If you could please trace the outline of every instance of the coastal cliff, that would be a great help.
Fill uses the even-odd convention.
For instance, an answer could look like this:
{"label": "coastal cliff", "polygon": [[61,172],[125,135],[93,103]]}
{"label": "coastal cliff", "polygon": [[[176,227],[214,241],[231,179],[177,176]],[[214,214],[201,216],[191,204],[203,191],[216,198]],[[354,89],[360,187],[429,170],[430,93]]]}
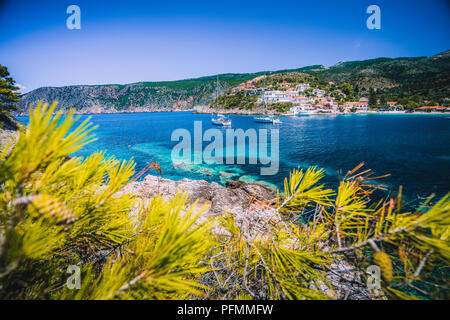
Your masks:
{"label": "coastal cliff", "polygon": [[37,89],[24,95],[19,103],[20,107],[15,113],[15,115],[26,115],[30,104],[34,104],[40,100],[48,102],[59,101],[59,109],[66,111],[71,108],[75,108],[76,112],[80,114],[109,113],[138,112],[148,112],[182,110],[191,109],[194,104],[205,103],[212,99],[211,93],[213,88],[206,84],[189,89],[173,89],[165,87],[154,87],[143,84],[131,84],[126,85],[86,86],[46,87]]}

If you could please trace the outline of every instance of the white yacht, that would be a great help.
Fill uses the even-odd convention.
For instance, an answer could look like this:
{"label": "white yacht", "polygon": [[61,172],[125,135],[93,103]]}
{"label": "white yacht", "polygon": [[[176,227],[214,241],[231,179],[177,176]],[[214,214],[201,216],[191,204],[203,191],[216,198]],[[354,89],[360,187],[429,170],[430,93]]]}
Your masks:
{"label": "white yacht", "polygon": [[212,118],[212,123],[213,125],[224,126],[231,126],[231,120],[226,118],[225,116],[220,114],[215,117]]}
{"label": "white yacht", "polygon": [[257,116],[259,117],[254,117],[254,122],[263,123],[273,123],[273,119],[275,119],[271,116]]}

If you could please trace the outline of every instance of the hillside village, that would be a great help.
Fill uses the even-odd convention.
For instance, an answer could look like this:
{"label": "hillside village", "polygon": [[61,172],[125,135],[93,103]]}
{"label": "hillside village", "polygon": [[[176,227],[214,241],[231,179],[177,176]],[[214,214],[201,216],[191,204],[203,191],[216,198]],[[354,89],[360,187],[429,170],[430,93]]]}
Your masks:
{"label": "hillside village", "polygon": [[[254,102],[253,107],[261,107],[264,98],[268,109],[280,113],[290,114],[309,113],[325,113],[335,114],[339,113],[368,112],[373,109],[378,108],[388,111],[400,111],[405,109],[401,104],[396,101],[381,101],[376,99],[371,103],[369,97],[362,97],[354,98],[351,86],[347,83],[338,85],[331,81],[325,83],[316,78],[304,74],[299,77],[300,73],[298,73],[297,77],[287,74],[267,76],[264,80],[264,76],[259,76],[242,83],[237,86],[232,88],[225,93],[225,97],[219,98],[219,104],[225,104],[225,109],[227,109],[227,101],[236,97],[240,97],[244,102],[249,100]],[[416,109],[418,111],[450,111],[449,108],[442,106],[422,106]],[[279,81],[291,77],[293,81]],[[264,81],[266,81],[265,90],[263,85]],[[212,106],[218,103],[213,101]],[[278,80],[273,78],[277,76]],[[373,95],[375,95],[376,88]]]}
{"label": "hillside village", "polygon": [[[263,76],[260,76],[244,83],[232,89],[232,95],[242,91],[246,95],[261,95],[256,102],[261,103],[263,98],[269,106],[278,103],[294,104],[289,110],[292,113],[310,112],[314,111],[326,113],[335,113],[340,111],[344,112],[349,111],[353,108],[357,111],[368,111],[368,98],[363,97],[356,101],[350,101],[343,104],[339,104],[338,99],[329,95],[328,91],[312,87],[308,82],[297,83],[283,82],[276,85],[269,85],[263,95],[263,88],[254,86],[263,80]],[[347,95],[339,89],[335,89],[344,100]],[[329,82],[330,87],[334,85],[334,82]]]}

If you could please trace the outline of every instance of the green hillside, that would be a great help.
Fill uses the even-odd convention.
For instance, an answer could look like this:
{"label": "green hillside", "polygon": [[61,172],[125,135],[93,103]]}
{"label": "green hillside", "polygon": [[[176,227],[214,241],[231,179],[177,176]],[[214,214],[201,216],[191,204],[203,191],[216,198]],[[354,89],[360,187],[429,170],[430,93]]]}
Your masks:
{"label": "green hillside", "polygon": [[377,88],[379,91],[392,98],[416,95],[422,96],[426,99],[443,103],[448,96],[448,91],[450,87],[450,50],[430,57],[398,58],[394,59],[388,58],[380,58],[368,60],[344,62],[320,71],[309,71],[308,73],[314,74],[319,76],[326,81],[343,82],[347,82],[353,85],[357,94],[368,94],[370,88]]}

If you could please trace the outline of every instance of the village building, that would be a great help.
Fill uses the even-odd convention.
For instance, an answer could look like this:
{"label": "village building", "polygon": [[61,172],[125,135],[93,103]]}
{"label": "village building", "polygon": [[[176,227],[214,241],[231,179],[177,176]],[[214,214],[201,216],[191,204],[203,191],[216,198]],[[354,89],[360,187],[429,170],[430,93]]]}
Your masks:
{"label": "village building", "polygon": [[432,112],[445,111],[449,108],[442,106],[424,106],[416,109],[416,110],[423,111],[428,111]]}
{"label": "village building", "polygon": [[299,84],[296,89],[298,90],[296,91],[302,92],[310,88],[310,85],[307,83],[301,83],[303,84]]}
{"label": "village building", "polygon": [[357,101],[359,102],[348,102],[343,105],[344,109],[349,110],[350,110],[353,108],[357,110],[358,111],[367,111],[368,109],[368,103],[366,102],[361,102]]}
{"label": "village building", "polygon": [[285,82],[281,83],[278,85],[283,88],[287,88],[291,87],[291,83]]}
{"label": "village building", "polygon": [[316,108],[310,104],[299,104],[301,105],[292,106],[294,107],[290,108],[290,112],[294,114],[304,113],[308,113],[312,112],[316,110]]}
{"label": "village building", "polygon": [[325,90],[315,89],[313,90],[314,94],[318,97],[321,97],[325,96],[326,92]]}

